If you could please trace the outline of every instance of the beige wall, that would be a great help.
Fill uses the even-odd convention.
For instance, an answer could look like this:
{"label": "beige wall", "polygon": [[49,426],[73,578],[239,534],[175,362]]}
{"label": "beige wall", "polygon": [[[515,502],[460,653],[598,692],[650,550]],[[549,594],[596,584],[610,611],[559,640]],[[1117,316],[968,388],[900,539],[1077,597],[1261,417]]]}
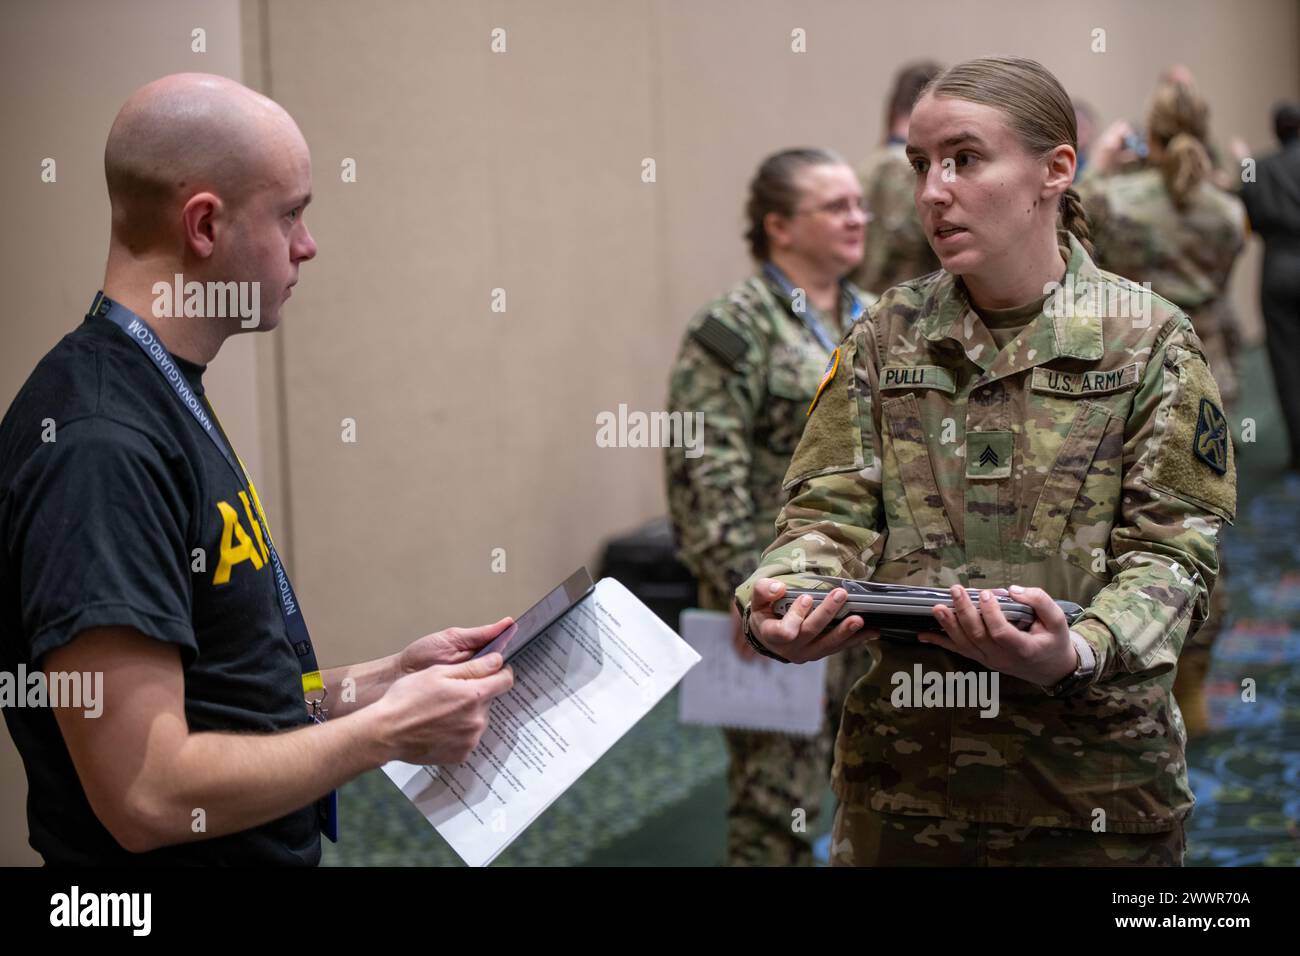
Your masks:
{"label": "beige wall", "polygon": [[[118,108],[133,89],[158,76],[188,69],[239,77],[243,76],[238,2],[155,2],[124,0],[108,3],[49,0],[41,3],[6,4],[0,18],[0,73],[2,77],[0,175],[5,220],[0,235],[0,286],[7,303],[0,325],[0,408],[6,408],[41,356],[78,323],[103,280],[109,222],[102,161],[105,138]],[[252,469],[260,467],[255,341],[249,335],[232,342],[204,378],[212,400]],[[0,731],[0,864],[40,863],[27,844],[25,775],[8,733]],[[41,182],[41,162],[46,156],[56,159],[56,183]],[[206,29],[207,53],[191,53],[192,29]]]}
{"label": "beige wall", "polygon": [[[316,198],[306,218],[321,247],[316,262],[305,264],[281,332],[230,342],[211,373],[214,398],[255,474],[327,664],[390,652],[425,630],[517,613],[576,564],[593,562],[599,541],[663,511],[660,451],[596,447],[595,414],[621,404],[648,411],[662,405],[667,368],[690,312],[748,269],[739,236],[745,182],[763,154],[791,144],[826,144],[857,160],[876,139],[888,79],[901,60],[927,54],[948,62],[997,51],[1038,57],[1103,116],[1136,118],[1158,68],[1177,60],[1193,67],[1211,100],[1217,136],[1239,132],[1259,148],[1269,145],[1268,109],[1275,97],[1300,93],[1300,13],[1294,0],[1260,0],[1243,9],[1211,0],[869,4],[842,2],[356,2],[285,0],[182,4],[138,1],[110,4],[61,2],[6,9],[4,41],[4,180],[5,211],[0,278],[11,298],[0,353],[0,398],[6,405],[36,359],[75,321],[101,278],[108,217],[100,161],[104,135],[120,101],[142,81],[181,68],[228,73],[267,91],[295,114],[313,150]],[[6,737],[0,745],[0,863],[26,861],[21,773]],[[1238,266],[1237,299],[1253,319],[1253,261]],[[59,158],[58,186],[39,183],[39,160]],[[189,53],[189,29],[208,28],[208,54]],[[492,28],[507,29],[507,53],[489,52]],[[808,53],[790,53],[790,31],[806,29]],[[1106,29],[1108,53],[1089,52],[1093,28]],[[491,550],[505,548],[508,573],[490,572]],[[358,182],[340,182],[342,159],[357,160]],[[341,419],[356,419],[357,443],[341,442]],[[642,158],[657,160],[657,182],[641,182]],[[491,289],[505,288],[507,312],[491,312]]]}
{"label": "beige wall", "polygon": [[[901,58],[928,53],[948,62],[994,51],[1039,56],[1106,118],[1137,117],[1158,70],[1174,60],[1189,63],[1207,88],[1219,127],[1266,145],[1268,107],[1275,96],[1300,90],[1294,41],[1300,28],[1294,0],[1256,4],[1247,18],[1217,3],[937,3],[916,7],[821,3],[378,3],[358,18],[348,2],[288,0],[267,7],[270,92],[296,116],[314,150],[316,200],[307,218],[321,246],[317,262],[306,265],[283,336],[289,481],[294,567],[306,608],[331,628],[322,641],[342,658],[390,650],[430,627],[487,620],[522,607],[575,564],[593,559],[599,540],[664,510],[659,451],[595,447],[595,415],[623,404],[646,411],[662,404],[667,367],[690,312],[748,268],[738,236],[745,181],[763,153],[794,143],[821,143],[860,158],[878,136],[882,98]],[[358,183],[340,182],[340,160],[357,159]],[[508,574],[489,570],[493,547],[507,549]],[[808,53],[790,53],[790,31],[807,30]],[[507,29],[507,53],[490,52],[492,28]],[[339,440],[345,416],[359,423],[355,446]],[[641,158],[657,160],[657,183],[640,181]],[[507,290],[507,313],[488,308],[493,287]],[[1090,52],[1095,27],[1106,29],[1107,53]]]}

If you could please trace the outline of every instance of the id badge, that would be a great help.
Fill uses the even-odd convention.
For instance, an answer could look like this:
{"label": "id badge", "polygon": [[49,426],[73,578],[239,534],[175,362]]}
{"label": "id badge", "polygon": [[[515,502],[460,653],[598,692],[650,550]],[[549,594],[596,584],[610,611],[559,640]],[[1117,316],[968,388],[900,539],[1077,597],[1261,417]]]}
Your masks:
{"label": "id badge", "polygon": [[317,814],[322,834],[332,842],[338,844],[338,790],[334,790],[317,802]]}
{"label": "id badge", "polygon": [[[338,795],[337,790],[333,790],[316,802],[318,821],[322,834],[332,842],[338,844]],[[314,723],[322,724],[324,719],[320,712],[321,708],[317,706],[311,718]]]}

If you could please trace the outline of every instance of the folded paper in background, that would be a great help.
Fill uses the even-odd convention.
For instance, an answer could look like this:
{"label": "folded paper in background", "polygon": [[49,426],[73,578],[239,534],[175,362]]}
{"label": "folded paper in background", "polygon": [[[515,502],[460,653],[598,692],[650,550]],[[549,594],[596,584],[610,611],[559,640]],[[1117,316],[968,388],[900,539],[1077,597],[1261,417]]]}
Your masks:
{"label": "folded paper in background", "polygon": [[801,665],[785,664],[766,658],[742,660],[733,647],[730,614],[689,608],[680,618],[681,637],[701,656],[702,664],[685,676],[679,699],[679,719],[684,723],[781,732],[810,737],[820,731],[824,710],[826,660],[820,660]]}

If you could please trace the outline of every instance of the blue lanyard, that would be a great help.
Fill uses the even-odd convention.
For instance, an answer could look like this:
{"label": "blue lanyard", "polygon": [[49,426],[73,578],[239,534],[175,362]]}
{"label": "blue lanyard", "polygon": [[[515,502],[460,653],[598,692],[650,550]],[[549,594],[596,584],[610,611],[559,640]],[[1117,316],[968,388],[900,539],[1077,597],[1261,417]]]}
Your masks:
{"label": "blue lanyard", "polygon": [[107,318],[120,328],[150,359],[172,388],[178,399],[207,435],[240,481],[246,485],[270,556],[286,630],[301,667],[304,694],[324,689],[316,657],[299,603],[272,540],[262,509],[252,482],[214,418],[208,415],[208,406],[191,388],[170,354],[149,325],[129,310],[98,292],[88,315]]}
{"label": "blue lanyard", "polygon": [[[805,309],[795,311],[800,319],[828,353],[833,352],[837,346],[837,342],[828,335],[816,311],[811,304],[805,301]],[[766,262],[763,267],[764,274],[780,288],[787,298],[794,299],[795,289],[783,272],[771,262]],[[863,306],[856,296],[850,296],[853,303],[849,322],[855,322],[862,314]]]}

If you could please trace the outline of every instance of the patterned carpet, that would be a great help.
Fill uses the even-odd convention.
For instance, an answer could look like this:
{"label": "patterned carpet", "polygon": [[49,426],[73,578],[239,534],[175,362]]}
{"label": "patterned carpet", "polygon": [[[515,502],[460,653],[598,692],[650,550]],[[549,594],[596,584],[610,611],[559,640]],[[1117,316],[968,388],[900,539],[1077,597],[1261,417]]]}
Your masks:
{"label": "patterned carpet", "polygon": [[[666,808],[680,807],[692,790],[710,779],[720,779],[727,761],[720,735],[710,729],[679,726],[675,691],[663,700],[511,845],[492,865],[579,865],[598,848],[630,836],[649,818]],[[380,771],[361,776],[340,791],[340,845],[325,843],[323,865],[435,866],[464,865],[420,814]]]}
{"label": "patterned carpet", "polygon": [[[1246,386],[1235,419],[1254,418],[1257,442],[1236,444],[1239,460],[1239,518],[1224,544],[1233,572],[1229,617],[1216,647],[1207,686],[1212,730],[1189,745],[1190,774],[1198,802],[1188,828],[1188,865],[1300,865],[1300,477],[1282,477],[1282,433],[1264,351],[1258,347],[1243,356],[1241,379]],[[496,865],[715,865],[722,863],[726,758],[719,732],[677,725],[675,693],[668,696],[499,858]],[[388,779],[376,771],[360,778],[340,791],[342,845],[325,844],[325,865],[460,865],[460,861]],[[1242,681],[1254,680],[1255,701],[1244,701]],[[823,813],[821,855],[824,860],[829,813]]]}
{"label": "patterned carpet", "polygon": [[[1213,731],[1189,744],[1190,776],[1198,802],[1189,827],[1188,863],[1192,865],[1300,865],[1300,569],[1300,477],[1280,480],[1245,503],[1225,547],[1233,573],[1231,626],[1216,644],[1206,686]],[[1254,681],[1254,701],[1243,700],[1247,678]]]}

